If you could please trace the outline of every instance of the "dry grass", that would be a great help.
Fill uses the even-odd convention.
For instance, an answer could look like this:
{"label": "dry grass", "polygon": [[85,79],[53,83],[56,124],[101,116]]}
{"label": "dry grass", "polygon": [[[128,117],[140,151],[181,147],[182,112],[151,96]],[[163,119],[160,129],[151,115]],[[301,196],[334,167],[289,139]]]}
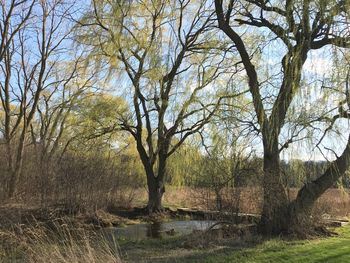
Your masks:
{"label": "dry grass", "polygon": [[19,225],[14,225],[12,231],[4,231],[0,233],[0,262],[17,262],[40,263],[117,263],[121,262],[119,255],[119,249],[114,240],[108,240],[101,235],[81,229],[72,229],[69,225],[65,224],[60,225],[56,224],[50,229],[39,225],[27,227]]}
{"label": "dry grass", "polygon": [[[167,187],[164,197],[163,202],[165,206],[180,207],[185,207],[216,210],[216,206],[215,193],[209,189],[200,188],[178,187]],[[260,188],[246,187],[248,188],[222,189],[223,208],[227,210],[237,211],[243,213],[249,213],[260,214],[262,207],[262,191]],[[342,217],[347,217],[350,213],[350,191],[346,189],[337,189],[333,188],[326,191],[317,202],[314,209],[316,213],[328,214],[333,216]],[[137,197],[133,205],[139,206],[146,203],[147,197],[147,192],[143,189],[139,189],[136,191]],[[297,189],[289,189],[288,193],[290,200],[294,199],[297,193]]]}

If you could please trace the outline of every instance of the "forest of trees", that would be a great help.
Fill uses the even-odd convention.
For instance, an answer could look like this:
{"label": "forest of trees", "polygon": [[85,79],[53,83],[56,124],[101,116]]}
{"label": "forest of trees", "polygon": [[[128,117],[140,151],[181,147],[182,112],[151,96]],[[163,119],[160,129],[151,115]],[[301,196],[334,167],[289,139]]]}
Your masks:
{"label": "forest of trees", "polygon": [[[212,189],[219,198],[222,188],[251,187],[261,188],[263,204],[259,232],[267,234],[277,234],[301,224],[318,198],[328,189],[342,184],[348,187],[347,170],[350,164],[349,120],[350,116],[350,13],[350,2],[340,0],[270,0],[141,0],[93,0],[89,1],[59,0],[6,0],[0,2],[0,159],[0,200],[4,203],[11,201],[33,201],[43,204],[63,203],[73,210],[84,203],[96,207],[121,200],[134,189],[146,188],[148,193],[147,213],[162,212],[162,198],[167,185]],[[289,200],[287,188],[299,188],[296,199]],[[217,209],[222,209],[219,199]]]}

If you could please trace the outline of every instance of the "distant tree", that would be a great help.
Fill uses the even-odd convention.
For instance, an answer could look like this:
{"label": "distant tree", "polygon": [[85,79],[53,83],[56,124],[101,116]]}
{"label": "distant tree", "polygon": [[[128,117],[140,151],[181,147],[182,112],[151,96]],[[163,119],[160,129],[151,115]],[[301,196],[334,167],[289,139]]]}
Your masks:
{"label": "distant tree", "polygon": [[78,120],[74,119],[72,115],[78,116],[77,108],[84,103],[91,93],[91,89],[95,83],[93,79],[94,75],[90,72],[86,74],[81,57],[73,61],[60,63],[60,66],[52,70],[52,79],[55,84],[47,86],[42,92],[37,104],[36,113],[37,118],[33,119],[30,125],[30,132],[31,142],[34,147],[40,168],[44,164],[49,164],[53,157],[62,156],[69,145],[76,138],[77,134],[72,133],[72,126],[79,125]]}
{"label": "distant tree", "polygon": [[82,135],[83,139],[91,139],[103,136],[103,135],[118,137],[113,132],[122,130],[118,121],[122,116],[127,118],[130,114],[127,103],[122,97],[116,96],[110,94],[104,93],[98,94],[92,94],[82,103],[77,107],[77,113],[81,116],[80,125],[83,133]]}
{"label": "distant tree", "polygon": [[[218,112],[214,122],[205,129],[202,133],[202,146],[205,150],[205,152],[199,166],[195,167],[199,183],[206,187],[214,192],[216,200],[216,210],[223,210],[223,195],[225,190],[241,186],[246,186],[251,172],[256,172],[250,161],[253,154],[249,146],[251,143],[249,134],[245,134],[244,127],[236,118],[225,118],[224,112]],[[232,109],[232,104],[225,104],[225,112],[228,107]],[[242,108],[235,111],[237,118]],[[239,102],[231,102],[235,106],[239,105]],[[235,196],[235,201],[240,202]]]}
{"label": "distant tree", "polygon": [[287,163],[285,163],[284,172],[283,170],[284,176],[284,185],[287,187],[299,187],[303,185],[303,184],[307,182],[307,178],[306,173],[307,173],[306,169],[305,164],[302,160],[294,159],[292,160],[291,160]]}
{"label": "distant tree", "polygon": [[195,143],[189,140],[183,144],[173,155],[171,155],[168,161],[168,174],[166,179],[166,183],[175,186],[189,186],[193,185],[193,181],[196,180],[196,175],[192,172],[201,166],[203,156],[200,147]]}

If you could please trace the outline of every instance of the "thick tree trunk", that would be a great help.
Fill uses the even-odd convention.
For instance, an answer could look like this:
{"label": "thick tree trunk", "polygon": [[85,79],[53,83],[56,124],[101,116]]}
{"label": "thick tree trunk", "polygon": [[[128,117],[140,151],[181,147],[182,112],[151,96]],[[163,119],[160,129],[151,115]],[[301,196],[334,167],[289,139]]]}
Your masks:
{"label": "thick tree trunk", "polygon": [[157,174],[152,170],[154,169],[148,169],[147,175],[148,193],[148,203],[147,208],[149,213],[159,212],[163,211],[162,202],[162,198],[165,191],[164,180],[166,172],[166,155],[163,155],[159,154],[158,165],[158,170]]}
{"label": "thick tree trunk", "polygon": [[153,171],[147,176],[148,184],[149,195],[148,206],[147,206],[149,213],[158,212],[163,211],[162,202],[162,198],[165,191],[164,181],[167,171],[166,167],[167,163],[167,156],[169,144],[169,141],[160,140],[159,143],[160,150],[158,154],[158,163],[157,176]]}
{"label": "thick tree trunk", "polygon": [[167,153],[167,148],[159,153],[158,158],[158,173],[155,172],[155,166],[154,168],[155,160],[154,156],[148,156],[143,146],[140,138],[138,138],[137,143],[137,149],[139,153],[141,160],[145,170],[147,180],[148,192],[148,203],[146,208],[148,213],[151,214],[155,212],[159,212],[163,210],[162,205],[162,198],[165,191],[164,182],[164,178],[166,171],[166,163],[167,155],[162,154],[163,152]]}
{"label": "thick tree trunk", "polygon": [[150,180],[148,183],[148,201],[147,208],[149,213],[160,212],[163,210],[162,203],[162,198],[165,191],[164,185],[162,181],[158,180],[158,178],[154,176],[154,179]]}
{"label": "thick tree trunk", "polygon": [[349,136],[347,145],[341,156],[331,163],[324,173],[315,180],[304,185],[299,191],[296,199],[289,204],[282,185],[276,176],[279,172],[279,160],[278,155],[270,155],[265,152],[264,159],[264,204],[260,229],[262,233],[270,235],[279,234],[285,232],[291,232],[298,228],[308,227],[309,223],[309,216],[312,208],[316,200],[328,189],[333,186],[336,182],[345,172],[348,168],[350,163],[350,136]]}
{"label": "thick tree trunk", "polygon": [[287,230],[288,198],[281,180],[280,165],[279,152],[276,143],[274,147],[267,144],[264,144],[264,165],[263,188],[264,193],[263,198],[263,207],[260,224],[259,225],[259,230],[262,234],[269,235],[274,235],[278,234]]}
{"label": "thick tree trunk", "polygon": [[295,225],[300,225],[305,218],[311,210],[315,202],[324,192],[335,184],[340,177],[344,175],[350,164],[350,136],[349,136],[347,145],[341,156],[331,163],[323,174],[315,180],[306,184],[300,189],[296,198],[290,205],[290,217],[291,221],[290,224]]}

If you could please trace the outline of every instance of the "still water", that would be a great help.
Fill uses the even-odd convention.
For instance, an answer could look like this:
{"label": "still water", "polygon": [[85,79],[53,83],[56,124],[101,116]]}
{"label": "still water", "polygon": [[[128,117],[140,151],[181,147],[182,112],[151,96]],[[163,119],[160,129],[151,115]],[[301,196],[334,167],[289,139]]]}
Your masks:
{"label": "still water", "polygon": [[117,238],[139,239],[152,238],[162,238],[167,236],[188,234],[196,230],[205,230],[214,224],[217,221],[205,220],[185,220],[181,221],[161,222],[148,223],[133,225],[129,225],[125,227],[110,228],[103,230]]}

